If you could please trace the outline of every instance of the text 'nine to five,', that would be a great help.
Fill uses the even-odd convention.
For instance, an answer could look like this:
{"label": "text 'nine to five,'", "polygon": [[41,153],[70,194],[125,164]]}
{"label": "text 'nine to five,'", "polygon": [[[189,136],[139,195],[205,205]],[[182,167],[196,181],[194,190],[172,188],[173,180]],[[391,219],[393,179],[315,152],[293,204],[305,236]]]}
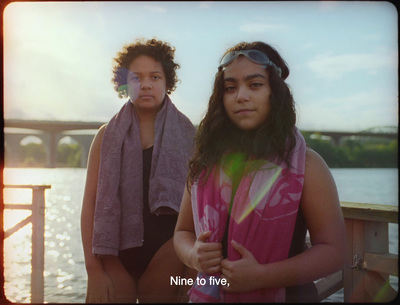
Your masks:
{"label": "text 'nine to five,'", "polygon": [[[195,281],[193,278],[183,278],[179,276],[170,276],[170,285],[193,285]],[[209,284],[210,285],[221,285],[229,287],[229,283],[228,283],[226,278],[221,278],[212,276],[208,278]],[[205,278],[201,278],[197,277],[196,280],[196,284],[199,285],[206,285],[207,280]]]}

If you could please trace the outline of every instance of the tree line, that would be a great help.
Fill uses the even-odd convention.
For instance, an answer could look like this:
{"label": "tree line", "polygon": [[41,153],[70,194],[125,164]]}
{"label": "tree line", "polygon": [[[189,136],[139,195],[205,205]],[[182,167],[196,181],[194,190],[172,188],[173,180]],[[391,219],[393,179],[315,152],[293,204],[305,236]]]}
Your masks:
{"label": "tree line", "polygon": [[391,140],[379,138],[369,138],[356,136],[351,138],[345,139],[337,146],[333,144],[331,140],[319,135],[306,133],[302,133],[308,146],[320,154],[330,168],[398,168],[398,140]]}
{"label": "tree line", "polygon": [[[18,167],[47,167],[46,160],[47,160],[45,148],[44,144],[33,143],[29,143],[25,145],[21,145],[21,148],[17,157],[13,156],[13,159],[18,158],[13,163],[13,165],[17,164]],[[81,158],[82,152],[80,147],[78,143],[73,143],[69,144],[63,143],[57,146],[56,163],[56,167],[80,167],[81,163]],[[7,153],[6,151],[5,162],[7,167]]]}

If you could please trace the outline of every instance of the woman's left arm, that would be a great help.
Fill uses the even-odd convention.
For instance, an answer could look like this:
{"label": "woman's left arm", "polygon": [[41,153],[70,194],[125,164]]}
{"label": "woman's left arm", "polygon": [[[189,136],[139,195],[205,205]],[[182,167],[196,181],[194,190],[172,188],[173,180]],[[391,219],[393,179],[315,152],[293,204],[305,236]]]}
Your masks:
{"label": "woman's left arm", "polygon": [[313,150],[307,148],[304,186],[300,204],[309,230],[312,247],[298,255],[281,261],[263,265],[258,264],[250,252],[240,245],[233,246],[242,254],[242,259],[235,261],[223,260],[222,265],[223,276],[227,278],[230,285],[223,289],[233,292],[242,292],[262,288],[287,287],[308,283],[328,275],[342,268],[345,262],[346,246],[346,232],[336,187],[334,180],[328,167],[322,158]]}

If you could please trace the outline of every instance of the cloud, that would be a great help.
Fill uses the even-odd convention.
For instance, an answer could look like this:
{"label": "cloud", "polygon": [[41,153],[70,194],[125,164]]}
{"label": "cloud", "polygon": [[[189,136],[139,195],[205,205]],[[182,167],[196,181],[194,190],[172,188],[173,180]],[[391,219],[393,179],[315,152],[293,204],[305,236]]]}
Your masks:
{"label": "cloud", "polygon": [[208,9],[210,8],[213,1],[203,1],[199,3],[199,8],[202,9]]}
{"label": "cloud", "polygon": [[397,114],[398,110],[397,100],[391,93],[384,90],[375,88],[368,91],[362,91],[343,96],[327,97],[305,103],[299,103],[299,121],[302,129],[340,130],[354,131],[358,131],[373,127],[391,125],[396,126],[398,122]]}
{"label": "cloud", "polygon": [[287,27],[282,25],[276,24],[269,24],[261,22],[252,22],[250,23],[246,23],[241,25],[239,29],[243,32],[250,33],[263,33],[268,32],[281,30],[286,28]]}
{"label": "cloud", "polygon": [[345,74],[357,71],[363,71],[369,74],[376,74],[379,69],[396,66],[397,62],[397,55],[393,54],[389,54],[382,51],[379,51],[374,53],[352,53],[337,55],[327,54],[317,55],[314,59],[307,62],[306,66],[313,71],[318,78],[323,78],[331,80],[340,78]]}
{"label": "cloud", "polygon": [[332,11],[338,9],[340,4],[335,1],[322,1],[317,4],[317,6],[318,4],[321,11]]}
{"label": "cloud", "polygon": [[156,5],[150,5],[148,4],[144,6],[145,9],[149,11],[161,13],[166,13],[167,11],[168,10],[164,7]]}

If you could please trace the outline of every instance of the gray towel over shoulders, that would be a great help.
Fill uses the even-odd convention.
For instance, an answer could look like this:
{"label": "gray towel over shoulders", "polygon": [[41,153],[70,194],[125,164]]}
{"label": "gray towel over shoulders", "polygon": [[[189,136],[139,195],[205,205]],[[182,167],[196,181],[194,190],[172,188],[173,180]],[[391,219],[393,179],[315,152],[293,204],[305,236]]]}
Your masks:
{"label": "gray towel over shoulders", "polygon": [[[114,117],[109,122],[105,131],[102,143],[94,220],[93,243],[93,255],[110,255],[117,256],[119,250],[143,245],[143,169],[142,150],[138,118],[132,102],[128,101]],[[179,212],[188,170],[188,162],[193,150],[194,139],[196,130],[188,118],[177,109],[167,95],[162,106],[156,117],[154,143],[149,185],[149,203],[151,212],[157,215],[175,213]]]}

